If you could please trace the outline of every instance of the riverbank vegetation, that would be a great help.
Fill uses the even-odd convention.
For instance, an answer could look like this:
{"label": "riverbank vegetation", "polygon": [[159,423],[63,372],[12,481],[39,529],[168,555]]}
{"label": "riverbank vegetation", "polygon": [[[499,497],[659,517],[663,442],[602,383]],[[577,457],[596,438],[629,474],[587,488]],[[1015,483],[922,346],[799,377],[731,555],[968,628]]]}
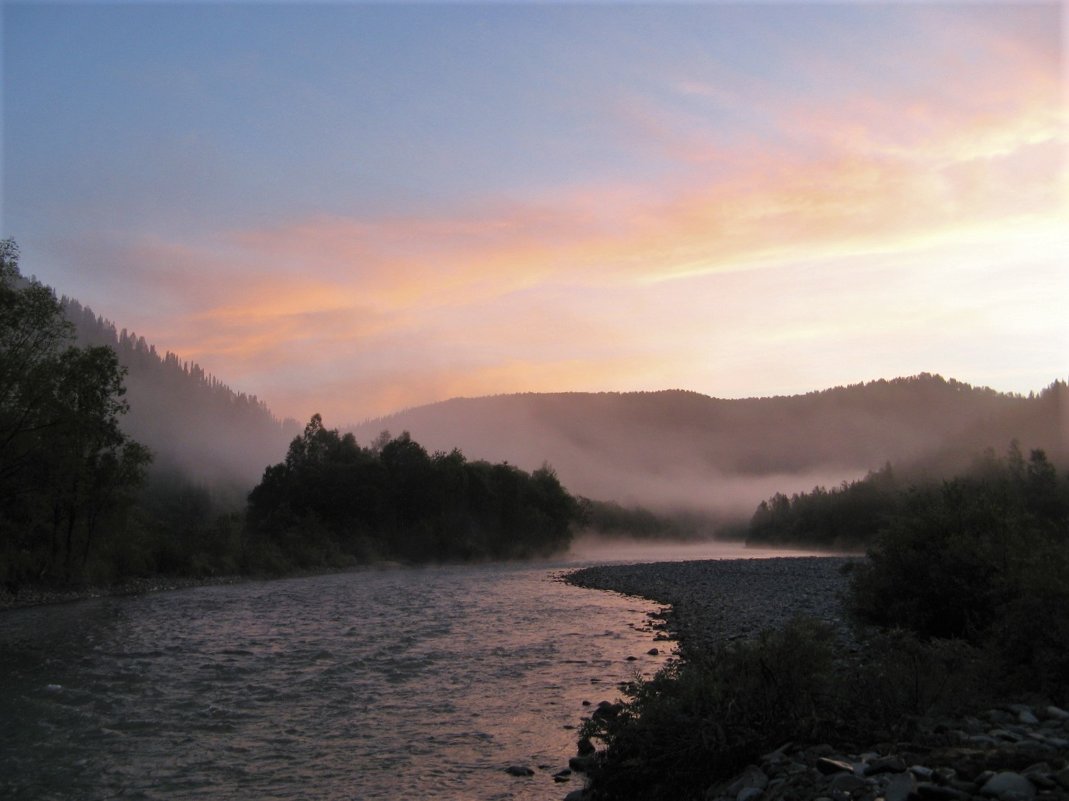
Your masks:
{"label": "riverbank vegetation", "polygon": [[[296,424],[276,420],[258,399],[238,393],[171,353],[161,356],[146,343],[20,272],[18,246],[9,238],[0,242],[0,592],[17,597],[20,589],[53,590],[124,585],[132,579],[270,575],[343,567],[382,559],[419,562],[532,557],[565,549],[580,515],[578,505],[548,465],[530,474],[506,463],[470,462],[458,451],[430,454],[405,433],[395,439],[384,433],[367,448],[323,426],[317,415],[292,442],[284,462],[262,469],[283,450],[282,435]],[[256,459],[263,481],[242,478]],[[128,433],[133,430],[153,443],[155,453]],[[140,406],[131,415],[131,395]]]}
{"label": "riverbank vegetation", "polygon": [[[974,498],[980,495],[989,496],[989,503],[973,502],[974,514],[992,513],[997,520],[1009,515],[1018,517],[1027,516],[1020,506],[1027,496],[1045,495],[1044,499],[1030,497],[1042,514],[1057,514],[1058,494],[1066,492],[1064,487],[1058,490],[1054,467],[1045,450],[1033,449],[1025,459],[1015,439],[1001,460],[990,447],[973,459],[969,467],[946,479],[915,467],[900,470],[888,463],[859,480],[844,482],[830,490],[822,486],[788,496],[780,492],[759,504],[750,519],[745,535],[748,545],[777,545],[846,550],[863,550],[889,522],[900,516],[906,506],[927,502],[947,485]],[[1045,394],[1063,394],[1065,385],[1057,381]]]}
{"label": "riverbank vegetation", "polygon": [[727,516],[706,511],[653,509],[634,505],[625,506],[615,502],[579,497],[579,524],[584,530],[603,538],[632,540],[650,542],[661,541],[679,543],[707,541],[711,539],[740,539],[738,521]]}
{"label": "riverbank vegetation", "polygon": [[[708,788],[785,743],[828,743],[845,751],[862,751],[884,741],[907,742],[925,716],[970,714],[995,703],[1039,699],[1061,705],[1069,704],[1069,475],[1059,473],[1038,450],[1025,459],[1014,446],[1003,459],[987,453],[968,474],[937,484],[896,489],[886,473],[861,490],[850,488],[815,496],[822,514],[876,520],[866,559],[853,565],[845,605],[859,628],[855,644],[845,649],[824,625],[803,619],[749,641],[723,644],[704,652],[684,646],[683,657],[649,681],[638,681],[628,689],[628,700],[609,714],[595,714],[585,725],[583,735],[606,745],[590,763],[593,799],[700,799]],[[786,509],[803,519],[814,497]],[[858,515],[858,498],[882,499],[869,505]]]}
{"label": "riverbank vegetation", "polygon": [[359,446],[352,435],[325,428],[319,415],[314,415],[301,436],[294,439],[283,462],[270,467],[249,496],[247,523],[249,559],[268,570],[333,566],[386,559],[419,562],[523,558],[546,555],[566,549],[578,514],[578,504],[564,488],[548,465],[529,474],[507,463],[469,462],[460,451],[429,453],[406,433],[394,438],[385,432],[367,448]]}

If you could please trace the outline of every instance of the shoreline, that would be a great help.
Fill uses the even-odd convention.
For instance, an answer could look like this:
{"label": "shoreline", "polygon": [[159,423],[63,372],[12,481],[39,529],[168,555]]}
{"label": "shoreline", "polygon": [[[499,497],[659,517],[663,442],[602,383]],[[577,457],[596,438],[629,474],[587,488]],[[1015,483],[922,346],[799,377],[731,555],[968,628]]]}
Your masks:
{"label": "shoreline", "polygon": [[[179,590],[207,586],[220,586],[262,581],[270,581],[359,572],[367,570],[382,570],[414,567],[483,564],[480,560],[465,562],[406,563],[388,560],[363,564],[292,571],[280,574],[235,574],[200,576],[173,576],[161,575],[133,578],[111,585],[82,585],[72,586],[24,585],[15,594],[0,584],[0,614],[9,610],[68,603],[104,597],[118,597]],[[728,557],[715,557],[715,561],[747,561],[753,559],[767,559],[796,558],[791,556],[777,557],[732,556]],[[579,565],[560,564],[553,567],[562,578],[575,571],[588,569]],[[693,561],[701,562],[712,560],[705,557],[696,557]],[[542,564],[544,559],[529,560],[532,565]],[[671,564],[675,562],[649,562],[649,564]],[[501,564],[512,564],[515,560],[506,560]],[[629,593],[643,598],[642,592]],[[827,558],[821,554],[812,558]],[[829,558],[842,554],[828,554]],[[618,565],[604,565],[611,568]]]}
{"label": "shoreline", "polygon": [[239,584],[263,579],[254,576],[229,575],[202,577],[170,577],[162,576],[132,579],[113,585],[92,585],[79,587],[51,588],[36,586],[21,588],[17,594],[11,592],[6,588],[0,588],[0,615],[5,611],[43,606],[64,604],[97,598],[126,596],[179,590],[205,586],[219,586]]}
{"label": "shoreline", "polygon": [[799,614],[831,624],[842,642],[853,642],[853,633],[840,598],[849,581],[843,566],[857,562],[861,557],[829,555],[825,556],[793,556],[673,562],[654,562],[630,565],[602,565],[575,569],[563,575],[564,580],[577,586],[639,597],[667,607],[664,617],[668,631],[680,644],[681,655],[685,657],[689,649],[700,650],[715,643],[752,637],[769,628],[778,627]]}
{"label": "shoreline", "polygon": [[[1005,698],[981,700],[965,713],[915,718],[913,732],[901,739],[885,740],[873,731],[870,742],[843,743],[793,742],[759,757],[740,774],[724,777],[706,788],[704,798],[714,801],[808,801],[839,798],[843,801],[942,799],[949,801],[1069,801],[1069,712],[1040,699]],[[842,597],[849,580],[846,565],[859,559],[842,555],[598,566],[573,570],[561,578],[577,586],[640,597],[667,607],[663,617],[666,629],[679,644],[679,658],[685,662],[713,644],[750,639],[764,630],[780,628],[798,614],[813,618],[832,627],[843,660],[865,660],[864,642],[871,631],[848,620]],[[568,795],[566,801],[583,801],[597,797],[597,785],[589,785]],[[598,763],[589,751],[575,762],[588,770]]]}

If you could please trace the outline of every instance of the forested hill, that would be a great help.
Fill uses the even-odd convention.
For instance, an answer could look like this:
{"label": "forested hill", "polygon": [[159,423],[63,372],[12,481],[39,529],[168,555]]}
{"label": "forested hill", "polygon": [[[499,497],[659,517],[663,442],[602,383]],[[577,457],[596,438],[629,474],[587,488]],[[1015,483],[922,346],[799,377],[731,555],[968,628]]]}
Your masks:
{"label": "forested hill", "polygon": [[655,506],[684,506],[750,514],[757,503],[776,492],[794,492],[857,478],[891,460],[897,468],[913,468],[948,475],[966,466],[975,454],[990,446],[1001,453],[1015,437],[1023,448],[1042,447],[1055,462],[1069,462],[1069,395],[1062,381],[1033,396],[1005,394],[928,374],[885,380],[794,396],[732,400],[718,399],[691,392],[526,394],[450,400],[370,421],[352,429],[358,440],[367,441],[381,430],[408,431],[428,448],[446,450],[457,446],[475,459],[508,460],[527,470],[549,461],[570,490],[587,496]]}
{"label": "forested hill", "polygon": [[108,345],[116,351],[120,364],[127,368],[126,385],[130,410],[121,422],[126,433],[152,450],[157,468],[176,468],[207,484],[232,483],[251,488],[260,478],[266,465],[274,463],[300,429],[294,420],[278,420],[261,400],[235,391],[195,364],[181,361],[174,353],[159,354],[144,338],[118,328],[75,300],[64,297],[60,301],[69,320],[74,324],[79,345]]}

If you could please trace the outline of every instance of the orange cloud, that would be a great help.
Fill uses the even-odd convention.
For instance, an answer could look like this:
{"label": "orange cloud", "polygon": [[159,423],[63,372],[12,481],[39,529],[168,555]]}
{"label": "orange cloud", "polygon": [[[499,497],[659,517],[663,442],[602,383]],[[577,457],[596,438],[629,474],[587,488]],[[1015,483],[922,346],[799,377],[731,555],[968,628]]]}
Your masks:
{"label": "orange cloud", "polygon": [[[166,334],[173,347],[239,385],[272,386],[281,408],[326,411],[324,397],[341,419],[349,408],[371,414],[450,395],[546,389],[649,388],[683,383],[672,376],[710,376],[744,369],[758,346],[789,358],[789,348],[852,336],[860,353],[879,351],[876,335],[903,336],[923,325],[992,326],[988,301],[955,286],[946,265],[975,256],[974,243],[1038,272],[1064,254],[1066,119],[1058,82],[1044,58],[995,37],[986,47],[1007,57],[971,74],[949,62],[931,93],[843,97],[834,109],[788,106],[778,123],[808,147],[761,150],[678,129],[681,123],[650,108],[635,111],[632,122],[687,174],[646,186],[640,179],[566,188],[537,200],[515,198],[464,204],[438,216],[377,218],[315,217],[267,228],[233,231],[196,249],[149,242],[140,256],[158,267],[152,274],[188,295],[191,312]],[[803,263],[826,283],[789,284],[787,266]],[[679,91],[725,104],[732,96],[680,81]],[[852,307],[837,308],[828,287],[845,287]],[[1004,297],[1010,282],[1004,276],[983,286]],[[204,265],[204,281],[189,281],[190,265]],[[272,379],[284,370],[301,370],[302,379]],[[937,291],[922,291],[926,274],[936,275]],[[861,257],[882,265],[866,276]],[[776,294],[783,285],[792,285],[793,299]],[[1069,301],[1062,286],[1046,294]],[[925,364],[902,372],[947,367]],[[965,306],[954,308],[955,290]]]}

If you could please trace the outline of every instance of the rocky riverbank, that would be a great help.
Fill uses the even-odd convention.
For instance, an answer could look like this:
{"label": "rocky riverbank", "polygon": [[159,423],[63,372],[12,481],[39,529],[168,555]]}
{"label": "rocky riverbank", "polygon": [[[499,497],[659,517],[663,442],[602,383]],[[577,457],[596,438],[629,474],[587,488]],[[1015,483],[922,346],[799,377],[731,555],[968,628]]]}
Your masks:
{"label": "rocky riverbank", "polygon": [[841,597],[847,583],[845,568],[857,557],[800,557],[737,560],[714,560],[588,567],[568,574],[565,580],[578,586],[642,597],[670,607],[665,614],[665,625],[680,642],[685,656],[687,649],[705,649],[715,643],[750,637],[765,629],[778,627],[799,615],[828,623],[845,646],[854,639],[843,609]]}
{"label": "rocky riverbank", "polygon": [[[1042,702],[1029,704],[1007,703],[954,718],[917,720],[908,738],[891,741],[876,741],[844,750],[825,743],[788,743],[759,759],[739,774],[706,788],[706,801],[911,801],[945,798],[950,801],[1030,801],[1034,799],[1069,801],[1069,711]],[[680,642],[683,659],[716,643],[748,638],[802,614],[831,626],[844,658],[864,659],[865,632],[854,628],[847,619],[841,597],[847,583],[848,558],[816,557],[757,560],[715,561],[591,567],[570,573],[565,580],[580,586],[639,596],[670,606],[664,624]],[[596,797],[585,789],[568,794],[569,801]]]}

